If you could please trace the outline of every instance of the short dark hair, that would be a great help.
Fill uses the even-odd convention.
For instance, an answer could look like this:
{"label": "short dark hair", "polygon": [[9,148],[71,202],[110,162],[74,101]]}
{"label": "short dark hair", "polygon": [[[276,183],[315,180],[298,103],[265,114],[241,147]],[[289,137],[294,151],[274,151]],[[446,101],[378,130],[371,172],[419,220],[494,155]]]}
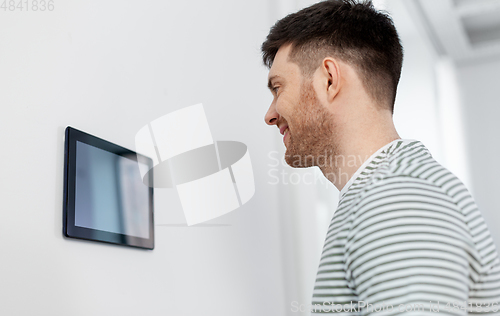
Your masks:
{"label": "short dark hair", "polygon": [[403,57],[403,51],[398,34],[391,18],[387,13],[376,10],[371,1],[339,0],[328,0],[320,2],[289,15],[278,21],[271,29],[265,41],[262,45],[263,62],[267,67],[271,67],[277,52],[282,45],[292,44],[289,59],[298,64],[303,75],[310,77],[320,65],[323,59],[328,56],[338,58],[354,67],[358,72],[366,90],[375,101],[380,104],[388,104],[393,114],[397,87],[401,72]]}

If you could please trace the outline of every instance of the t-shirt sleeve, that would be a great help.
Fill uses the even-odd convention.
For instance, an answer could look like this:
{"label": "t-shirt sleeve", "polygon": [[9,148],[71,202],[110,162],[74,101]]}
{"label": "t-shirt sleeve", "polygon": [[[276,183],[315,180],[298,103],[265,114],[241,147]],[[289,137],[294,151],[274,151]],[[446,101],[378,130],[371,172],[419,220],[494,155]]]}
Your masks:
{"label": "t-shirt sleeve", "polygon": [[425,180],[395,176],[382,179],[375,185],[369,186],[356,206],[356,210],[352,216],[351,226],[345,246],[345,268],[349,285],[358,296],[359,315],[398,315],[402,314],[415,315],[467,315],[471,271],[470,258],[477,255],[465,218],[453,200],[440,188]]}

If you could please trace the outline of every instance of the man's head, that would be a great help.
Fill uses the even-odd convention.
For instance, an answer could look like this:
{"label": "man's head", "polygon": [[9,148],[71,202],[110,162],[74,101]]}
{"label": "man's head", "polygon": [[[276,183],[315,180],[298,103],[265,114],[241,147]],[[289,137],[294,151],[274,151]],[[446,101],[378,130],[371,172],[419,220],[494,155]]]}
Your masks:
{"label": "man's head", "polygon": [[[358,124],[358,128],[369,115],[383,112],[384,117],[392,115],[397,86],[401,71],[403,54],[398,35],[390,17],[375,10],[370,0],[361,3],[351,0],[330,0],[318,3],[281,19],[274,25],[262,46],[264,64],[270,68],[269,77],[269,88],[273,91],[274,99],[266,116],[266,123],[272,125],[276,124],[283,131],[287,125],[289,130],[284,139],[287,149],[286,160],[293,167],[307,167],[318,164],[307,162],[307,156],[312,158],[321,155],[336,155],[341,144],[338,138]],[[370,108],[359,106],[369,104]]]}

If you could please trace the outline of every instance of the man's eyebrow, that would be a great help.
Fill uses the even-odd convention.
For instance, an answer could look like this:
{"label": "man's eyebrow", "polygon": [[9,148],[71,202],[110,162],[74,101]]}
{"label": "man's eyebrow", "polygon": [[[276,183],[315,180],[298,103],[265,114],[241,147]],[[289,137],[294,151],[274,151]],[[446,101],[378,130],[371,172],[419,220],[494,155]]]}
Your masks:
{"label": "man's eyebrow", "polygon": [[271,91],[272,89],[272,80],[280,76],[277,75],[274,75],[270,77],[268,81],[268,87]]}

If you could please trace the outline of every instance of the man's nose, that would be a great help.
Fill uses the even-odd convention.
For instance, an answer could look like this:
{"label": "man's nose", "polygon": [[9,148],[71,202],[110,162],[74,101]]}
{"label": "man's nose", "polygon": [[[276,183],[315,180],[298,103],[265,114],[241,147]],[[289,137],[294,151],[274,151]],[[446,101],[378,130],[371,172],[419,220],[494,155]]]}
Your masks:
{"label": "man's nose", "polygon": [[275,109],[274,102],[273,102],[269,108],[265,116],[265,120],[266,124],[271,125],[276,125],[278,121],[279,117],[279,115]]}

